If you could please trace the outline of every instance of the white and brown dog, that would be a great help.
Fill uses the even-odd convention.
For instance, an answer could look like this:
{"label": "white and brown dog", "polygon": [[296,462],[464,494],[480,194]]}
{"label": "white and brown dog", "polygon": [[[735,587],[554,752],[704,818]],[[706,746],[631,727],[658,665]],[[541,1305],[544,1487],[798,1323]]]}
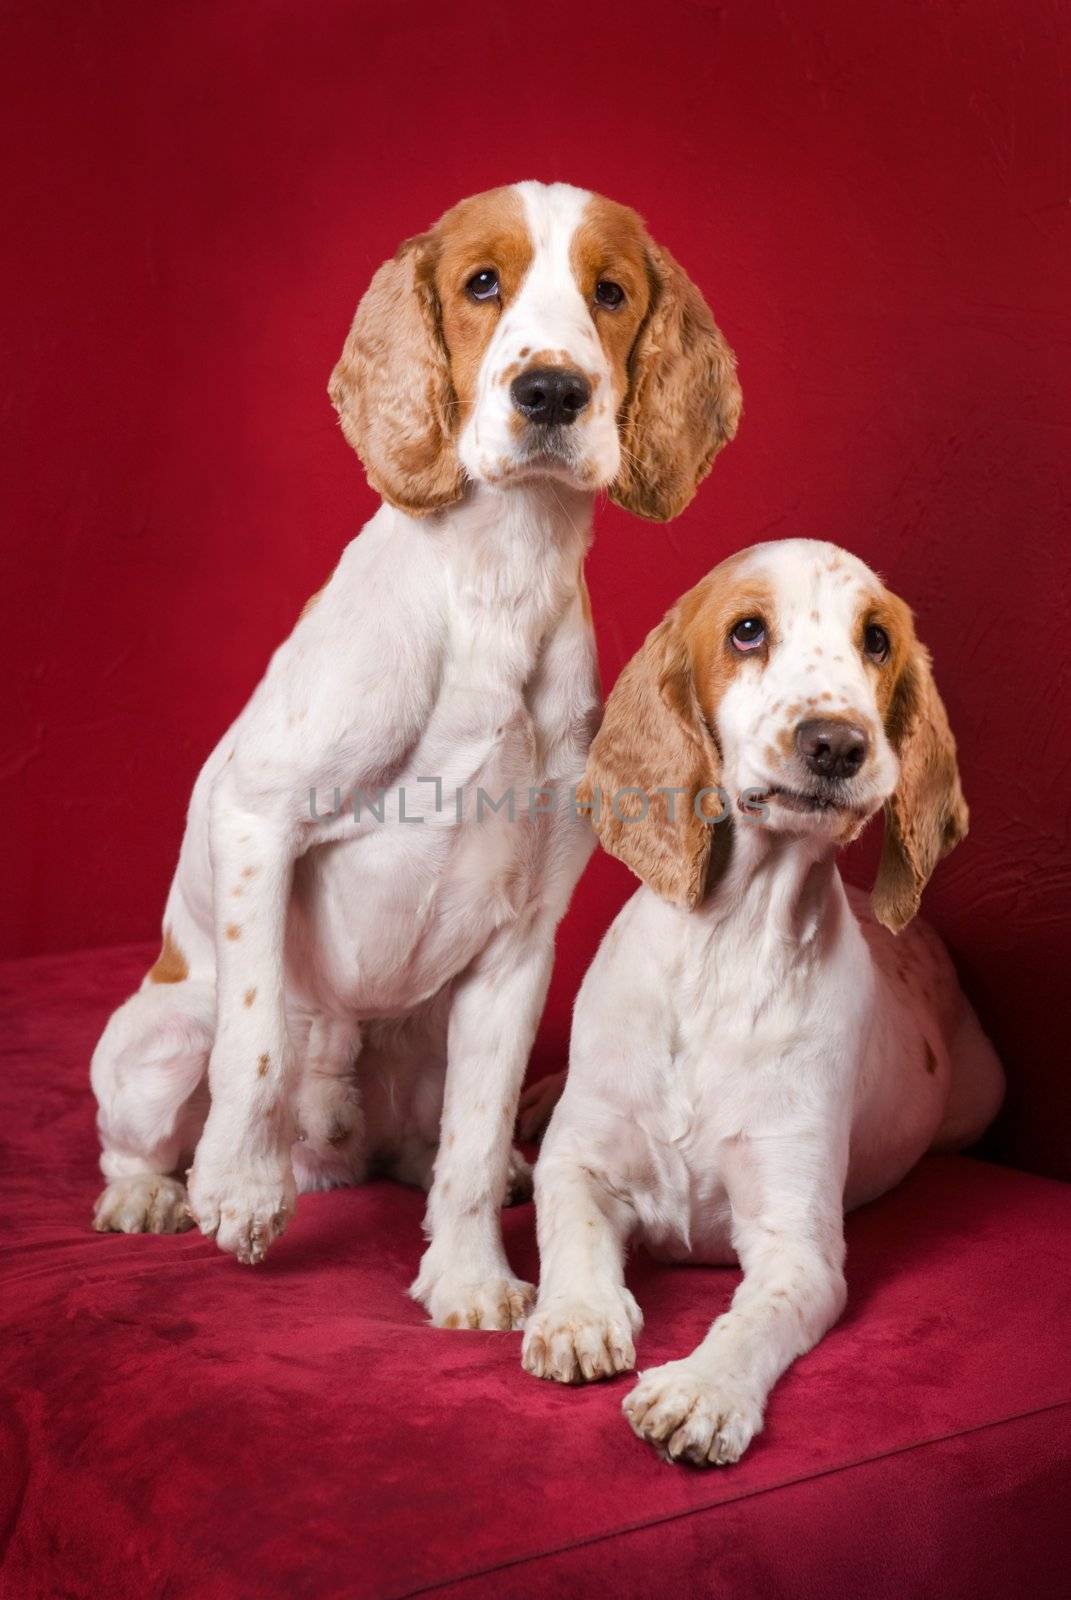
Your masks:
{"label": "white and brown dog", "polygon": [[[933,867],[967,832],[953,739],[909,611],[861,561],[828,543],[794,540],[759,545],[725,562],[678,602],[620,676],[592,749],[584,787],[603,843],[644,881],[608,931],[577,999],[568,1076],[535,1172],[541,1271],[538,1305],[526,1326],[522,1360],[530,1373],[570,1383],[631,1369],[641,1316],[622,1276],[627,1241],[636,1237],[662,1258],[742,1265],[745,1273],[729,1307],[690,1356],[644,1372],[623,1405],[634,1431],[675,1460],[733,1463],[760,1429],[770,1387],[837,1319],[845,1302],[843,1211],[889,1190],[928,1149],[956,1149],[976,1139],[996,1112],[1004,1085],[1000,1066],[934,933],[912,920]],[[885,843],[872,903],[841,883],[835,854],[884,805]]]}
{"label": "white and brown dog", "polygon": [[[291,1215],[297,1190],[356,1180],[372,1166],[430,1187],[427,1248],[413,1291],[440,1326],[509,1327],[521,1319],[531,1291],[509,1271],[497,1216],[506,1189],[516,1097],[551,969],[554,931],[592,846],[590,828],[564,800],[581,775],[600,708],[596,658],[582,570],[597,489],[645,517],[668,519],[683,508],[736,426],[740,401],[732,357],[698,291],[628,209],[567,185],[520,184],[463,201],[376,272],[329,386],[345,433],[385,501],[278,651],[253,697],[200,772],[165,917],[163,952],[136,994],[113,1015],[92,1059],[106,1187],[94,1213],[98,1230],[171,1231],[192,1218],[240,1261],[257,1262]],[[195,1151],[187,1193],[179,1176]]]}

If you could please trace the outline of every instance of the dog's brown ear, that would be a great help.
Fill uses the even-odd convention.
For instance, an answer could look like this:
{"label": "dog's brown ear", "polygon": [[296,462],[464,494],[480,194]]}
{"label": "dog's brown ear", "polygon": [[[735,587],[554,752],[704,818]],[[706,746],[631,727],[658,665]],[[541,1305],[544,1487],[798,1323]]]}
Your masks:
{"label": "dog's brown ear", "polygon": [[701,293],[668,253],[651,243],[648,250],[652,304],[630,356],[630,387],[619,423],[622,447],[622,467],[609,492],[614,502],[640,516],[657,521],[669,520],[683,510],[710,469],[716,454],[736,433],[742,402],[734,355],[715,323]]}
{"label": "dog's brown ear", "polygon": [[894,933],[902,930],[916,915],[923,890],[939,860],[967,835],[969,815],[960,785],[955,744],[944,706],[936,689],[927,651],[916,643],[902,669],[887,714],[887,732],[901,763],[897,790],[887,803],[883,848],[872,900],[876,918]]}
{"label": "dog's brown ear", "polygon": [[591,808],[592,820],[604,849],[624,862],[642,881],[667,900],[692,909],[704,895],[714,832],[726,832],[727,823],[716,829],[712,820],[721,814],[719,754],[704,719],[696,693],[689,650],[677,608],[673,608],[623,670],[607,702],[603,722],[591,748],[586,771],[578,792],[579,804]]}
{"label": "dog's brown ear", "polygon": [[434,283],[435,235],[425,234],[402,243],[394,258],[379,268],[359,305],[341,356],[327,388],[340,417],[343,432],[363,463],[370,483],[388,502],[416,516],[424,515],[455,502],[462,494],[463,476],[452,438],[456,405]]}

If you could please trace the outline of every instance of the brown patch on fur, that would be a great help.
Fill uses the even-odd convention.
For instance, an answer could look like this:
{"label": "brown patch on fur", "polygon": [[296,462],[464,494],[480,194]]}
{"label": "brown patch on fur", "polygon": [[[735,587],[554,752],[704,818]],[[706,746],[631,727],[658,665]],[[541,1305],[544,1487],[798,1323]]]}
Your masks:
{"label": "brown patch on fur", "polygon": [[[464,200],[447,212],[429,232],[404,241],[393,258],[378,270],[361,302],[328,388],[346,436],[364,463],[370,483],[386,500],[418,516],[456,502],[464,484],[453,441],[473,401],[480,363],[497,322],[498,313],[516,291],[531,259],[532,250],[520,199],[511,188],[501,188]],[[473,302],[465,289],[475,272],[494,266],[501,284],[501,301]]]}
{"label": "brown patch on fur", "polygon": [[462,491],[462,474],[453,445],[457,408],[434,283],[439,241],[435,231],[403,242],[393,259],[379,268],[358,307],[341,356],[329,381],[329,395],[339,414],[343,432],[363,463],[370,483],[389,503],[421,516],[457,501]]}
{"label": "brown patch on fur", "polygon": [[530,370],[551,368],[564,366],[568,364],[570,360],[568,353],[562,350],[543,349],[533,353],[525,362],[525,367]]}
{"label": "brown patch on fur", "polygon": [[914,625],[911,611],[903,601],[883,587],[876,593],[861,594],[856,610],[853,634],[858,651],[863,654],[865,630],[872,623],[883,628],[890,640],[889,659],[882,665],[867,661],[868,671],[876,676],[875,692],[878,709],[883,721],[887,721],[893,695],[898,681],[915,643]]}
{"label": "brown patch on fur", "polygon": [[269,1070],[270,1062],[270,1056],[266,1053],[262,1053],[258,1058],[257,1072],[259,1077],[265,1076]]}
{"label": "brown patch on fur", "polygon": [[235,941],[239,939],[241,935],[240,927],[237,924],[231,923],[225,927],[225,935],[228,940]]}
{"label": "brown patch on fur", "polygon": [[[615,406],[622,406],[631,386],[630,355],[651,305],[651,284],[648,267],[648,252],[652,246],[641,218],[632,209],[595,195],[590,200],[570,245],[570,259],[577,284],[591,311],[610,370]],[[604,278],[618,283],[626,294],[621,307],[612,310],[599,306],[595,300],[596,285]]]}
{"label": "brown patch on fur", "polygon": [[[516,295],[531,262],[533,252],[522,203],[513,188],[505,187],[466,199],[446,213],[434,229],[437,243],[434,279],[443,341],[448,357],[456,405],[455,428],[462,426],[474,402],[478,372],[501,312]],[[499,300],[475,303],[466,293],[466,284],[477,271],[493,266],[499,277]]]}
{"label": "brown patch on fur", "polygon": [[[683,509],[709,470],[717,451],[735,435],[742,403],[733,354],[717,327],[701,294],[670,255],[654,243],[636,212],[596,195],[589,202],[571,245],[571,259],[576,280],[591,307],[612,374],[623,450],[622,468],[610,491],[611,498],[637,515],[665,521]],[[594,301],[595,286],[602,277],[620,283],[627,297],[617,310],[601,309]]]}
{"label": "brown patch on fur", "polygon": [[160,954],[147,974],[149,981],[159,984],[170,984],[184,981],[189,976],[189,967],[184,955],[174,938],[169,927],[165,926]]}
{"label": "brown patch on fur", "polygon": [[[716,709],[729,682],[752,658],[733,650],[728,638],[733,624],[745,616],[761,613],[775,631],[770,589],[740,570],[740,556],[721,564],[675,605],[624,669],[609,698],[602,726],[592,745],[586,772],[578,791],[579,805],[590,809],[601,843],[665,899],[692,908],[706,893],[712,864],[720,865],[728,851],[729,827],[707,825],[701,816],[720,816],[720,798],[715,794],[722,772],[716,737]],[[683,790],[672,796],[656,792],[662,787]]]}
{"label": "brown patch on fur", "polygon": [[257,990],[255,986],[247,989],[244,994],[243,999],[244,1006],[248,1008],[252,1006],[256,998]]}
{"label": "brown patch on fur", "polygon": [[591,599],[582,565],[578,573],[578,589],[581,609],[584,620],[589,629],[594,630],[594,623]]}
{"label": "brown patch on fur", "polygon": [[249,879],[256,875],[258,868],[253,865],[247,865],[241,869],[241,877],[245,879]]}
{"label": "brown patch on fur", "polygon": [[969,815],[959,779],[955,740],[933,678],[928,652],[916,639],[910,611],[900,599],[883,589],[877,602],[859,612],[860,639],[867,622],[876,621],[890,635],[890,659],[880,668],[876,690],[888,737],[901,762],[897,789],[886,805],[886,826],[880,863],[872,898],[875,915],[890,931],[899,932],[917,913],[922,892],[938,861],[967,835]]}

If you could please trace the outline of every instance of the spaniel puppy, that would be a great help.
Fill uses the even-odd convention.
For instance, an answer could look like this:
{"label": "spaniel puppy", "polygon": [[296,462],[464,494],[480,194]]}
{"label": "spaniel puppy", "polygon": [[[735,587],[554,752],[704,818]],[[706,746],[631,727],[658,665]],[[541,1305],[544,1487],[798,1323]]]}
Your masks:
{"label": "spaniel puppy", "polygon": [[110,1020],[92,1061],[106,1186],[94,1214],[97,1229],[173,1231],[189,1219],[245,1263],[259,1261],[291,1215],[297,1190],[356,1180],[374,1167],[430,1188],[427,1249],[412,1291],[440,1326],[511,1327],[521,1318],[531,1291],[511,1273],[499,1234],[517,1092],[549,978],[555,929],[590,851],[590,828],[568,803],[600,713],[596,657],[582,569],[596,490],[647,518],[670,518],[684,507],[736,426],[740,402],[732,356],[698,291],[631,210],[567,185],[520,184],[465,200],[378,270],[360,305],[329,389],[344,430],[384,502],[276,653],[263,680],[198,777],[164,921],[163,951],[138,991]]}
{"label": "spaniel puppy", "polygon": [[[742,1266],[733,1302],[691,1354],[644,1372],[623,1405],[633,1430],[674,1461],[735,1463],[762,1426],[766,1398],[779,1375],[834,1324],[845,1302],[843,1212],[892,1188],[927,1150],[953,1150],[977,1138],[1002,1099],[1002,1071],[935,934],[913,920],[928,876],[968,829],[952,736],[908,608],[859,560],[828,543],[792,540],[759,545],[725,562],[675,604],[619,678],[591,753],[584,786],[602,843],[644,881],[615,920],[587,975],[576,1006],[569,1073],[535,1172],[542,1274],[537,1307],[526,1326],[522,1362],[532,1374],[570,1383],[630,1370],[642,1317],[622,1278],[626,1243],[636,1237],[659,1257]],[[835,854],[884,806],[884,851],[871,903],[840,881]]]}

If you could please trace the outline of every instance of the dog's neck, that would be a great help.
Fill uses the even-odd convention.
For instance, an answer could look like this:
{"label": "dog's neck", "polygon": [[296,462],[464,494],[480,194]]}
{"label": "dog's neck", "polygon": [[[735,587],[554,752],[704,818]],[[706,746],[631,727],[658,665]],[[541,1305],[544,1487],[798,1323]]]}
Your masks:
{"label": "dog's neck", "polygon": [[466,548],[478,548],[482,556],[499,564],[508,563],[522,548],[545,555],[558,551],[583,554],[591,544],[594,494],[548,478],[535,478],[504,487],[477,482],[469,485],[462,500],[428,522],[450,538],[466,542]]}
{"label": "dog's neck", "polygon": [[775,832],[749,820],[731,820],[718,825],[732,833],[713,840],[712,888],[696,911],[722,939],[729,938],[737,951],[752,949],[756,957],[769,960],[773,951],[785,966],[808,956],[833,932],[844,903],[836,865],[836,845],[816,835],[796,836]]}
{"label": "dog's neck", "polygon": [[427,518],[415,519],[400,511],[393,513],[405,538],[419,539],[427,553],[443,567],[446,624],[452,641],[451,656],[455,671],[488,687],[528,683],[543,649],[563,618],[581,602],[582,564],[592,539],[593,494],[549,479],[534,479],[506,487],[471,483],[460,502]]}

